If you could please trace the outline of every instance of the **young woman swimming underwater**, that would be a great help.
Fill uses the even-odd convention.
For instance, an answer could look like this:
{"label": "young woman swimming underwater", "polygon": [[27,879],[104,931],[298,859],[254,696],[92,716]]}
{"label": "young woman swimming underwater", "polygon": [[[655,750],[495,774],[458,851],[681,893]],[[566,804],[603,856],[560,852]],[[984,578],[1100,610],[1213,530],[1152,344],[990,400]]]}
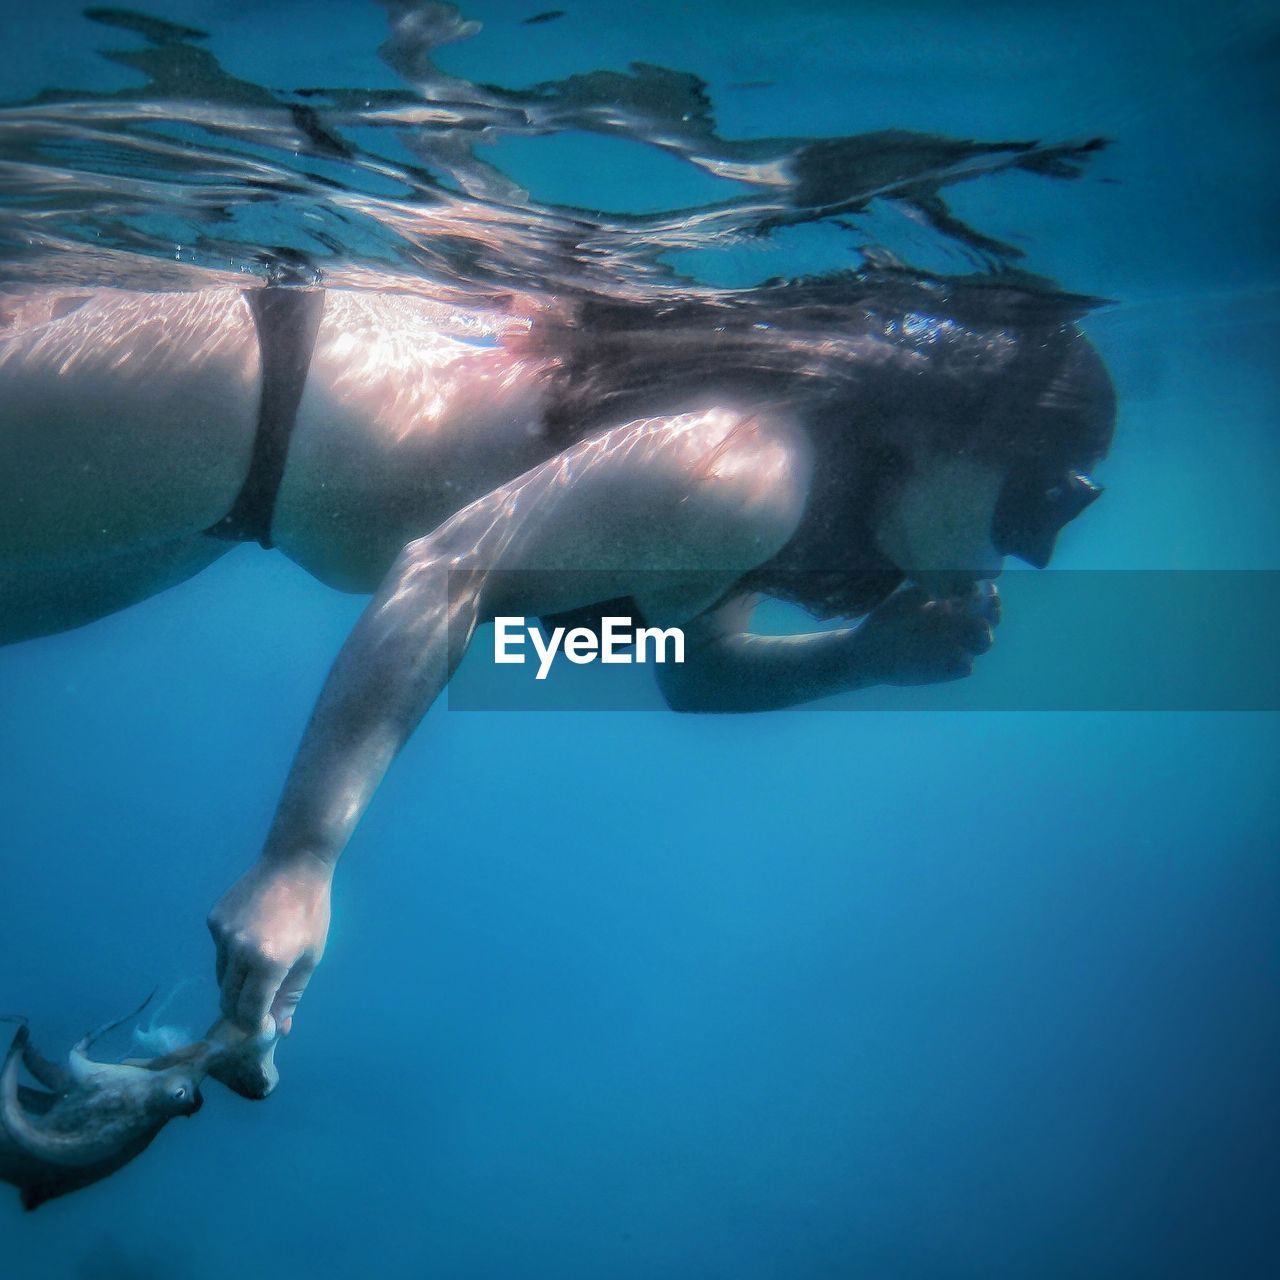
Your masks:
{"label": "young woman swimming underwater", "polygon": [[[434,65],[436,47],[476,35],[479,24],[432,0],[387,0],[388,37],[377,52],[401,88],[269,90],[224,70],[198,30],[103,7],[85,14],[144,46],[112,57],[148,79],[138,90],[53,92],[0,113],[10,188],[0,218],[0,410],[0,644],[80,626],[193,576],[240,540],[275,547],[329,586],[374,597],[338,657],[305,732],[260,857],[211,912],[223,1012],[250,1035],[289,1023],[326,944],[332,873],[378,783],[486,620],[501,615],[599,617],[605,610],[686,629],[685,664],[655,668],[670,706],[680,710],[765,710],[881,683],[921,683],[959,678],[992,643],[1001,557],[1047,564],[1059,530],[1098,495],[1088,471],[1108,448],[1115,410],[1110,378],[1077,325],[1092,303],[1009,269],[1019,251],[968,226],[943,199],[947,187],[999,173],[1075,179],[1103,142],[976,141],[898,130],[818,138],[721,138],[703,81],[644,61],[515,89],[467,81]],[[696,207],[639,215],[539,203],[493,166],[478,144],[567,133],[653,149],[733,193]],[[866,269],[726,291],[679,276],[668,255],[766,242],[775,230],[819,223],[855,234]],[[872,225],[882,209],[984,272],[952,278],[904,268]],[[786,638],[751,635],[748,615],[762,594],[858,625]],[[268,284],[246,290],[234,268],[267,263]],[[190,270],[176,228],[197,258]]]}
{"label": "young woman swimming underwater", "polygon": [[[271,1014],[285,1031],[325,947],[333,870],[379,781],[464,654],[477,626],[497,615],[586,617],[620,601],[648,623],[686,628],[686,664],[657,668],[670,706],[683,711],[769,709],[879,683],[910,684],[959,678],[991,643],[998,602],[991,582],[1005,554],[1046,565],[1060,529],[1098,495],[1088,471],[1108,449],[1116,407],[1108,374],[1076,323],[1089,303],[1014,274],[950,279],[897,270],[872,270],[646,305],[590,296],[471,313],[413,296],[277,285],[246,292],[27,291],[9,307],[0,343],[0,640],[11,642],[84,624],[192,576],[241,539],[276,547],[327,585],[374,596],[340,653],[309,722],[260,857],[210,914],[224,1014],[254,1030]],[[795,601],[819,616],[861,619],[855,627],[779,639],[749,634],[748,617],[759,594]]]}

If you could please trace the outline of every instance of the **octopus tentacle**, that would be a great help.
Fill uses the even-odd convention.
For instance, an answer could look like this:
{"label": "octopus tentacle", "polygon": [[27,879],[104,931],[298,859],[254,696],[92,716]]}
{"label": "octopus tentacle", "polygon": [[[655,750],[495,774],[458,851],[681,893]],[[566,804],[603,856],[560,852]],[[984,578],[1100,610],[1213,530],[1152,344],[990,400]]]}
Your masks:
{"label": "octopus tentacle", "polygon": [[0,1078],[0,1129],[20,1152],[32,1159],[63,1167],[73,1167],[87,1165],[100,1158],[100,1153],[85,1150],[83,1142],[74,1136],[48,1132],[33,1123],[21,1103],[18,1078],[19,1068],[29,1036],[29,1030],[24,1024],[19,1029],[8,1052]]}
{"label": "octopus tentacle", "polygon": [[70,1075],[75,1083],[84,1084],[94,1081],[102,1081],[104,1077],[120,1081],[136,1077],[141,1068],[120,1064],[101,1063],[89,1058],[88,1053],[97,1040],[108,1032],[141,1015],[156,994],[154,988],[137,1009],[84,1035],[70,1051],[69,1062]]}
{"label": "octopus tentacle", "polygon": [[32,1076],[42,1085],[55,1094],[65,1094],[73,1087],[74,1081],[70,1071],[46,1058],[36,1048],[33,1042],[28,1039],[22,1053],[23,1063]]}

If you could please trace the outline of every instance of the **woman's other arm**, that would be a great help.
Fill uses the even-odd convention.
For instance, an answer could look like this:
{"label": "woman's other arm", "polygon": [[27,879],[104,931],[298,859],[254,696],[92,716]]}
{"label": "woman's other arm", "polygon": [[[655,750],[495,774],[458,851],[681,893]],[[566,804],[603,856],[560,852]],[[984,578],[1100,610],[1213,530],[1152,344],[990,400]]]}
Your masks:
{"label": "woman's other arm", "polygon": [[959,679],[971,673],[974,657],[990,649],[999,615],[999,597],[993,583],[982,583],[967,600],[935,601],[913,586],[894,593],[856,626],[827,631],[783,636],[756,635],[747,628],[757,597],[741,595],[711,610],[686,627],[686,661],[680,665],[667,664],[654,668],[665,698],[672,709],[689,712],[748,712],[780,709],[881,684],[916,685]]}

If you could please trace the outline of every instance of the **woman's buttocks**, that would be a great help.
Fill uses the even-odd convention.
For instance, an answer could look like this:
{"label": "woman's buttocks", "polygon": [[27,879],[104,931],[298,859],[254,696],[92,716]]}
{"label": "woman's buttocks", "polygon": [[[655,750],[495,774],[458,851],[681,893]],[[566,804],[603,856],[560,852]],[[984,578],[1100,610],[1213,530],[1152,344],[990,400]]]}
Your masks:
{"label": "woman's buttocks", "polygon": [[27,563],[92,558],[197,533],[219,519],[233,501],[247,469],[255,431],[260,380],[259,352],[251,315],[239,291],[174,294],[97,290],[74,294],[64,290],[45,307],[36,296],[5,312],[10,323],[0,330],[0,562]]}

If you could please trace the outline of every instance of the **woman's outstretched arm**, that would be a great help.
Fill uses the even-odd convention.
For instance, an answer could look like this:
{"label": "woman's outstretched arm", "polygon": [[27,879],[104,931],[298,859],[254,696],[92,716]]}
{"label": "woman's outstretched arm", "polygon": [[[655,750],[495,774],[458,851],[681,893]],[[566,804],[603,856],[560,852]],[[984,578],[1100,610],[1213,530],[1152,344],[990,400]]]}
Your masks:
{"label": "woman's outstretched arm", "polygon": [[428,542],[407,547],[349,637],[333,667],[305,731],[260,858],[215,906],[208,922],[215,941],[223,1014],[247,1030],[257,1030],[268,1011],[287,1035],[293,1014],[323,953],[330,920],[330,888],[336,863],[386,770],[459,661],[478,618],[483,596],[480,578],[451,595],[449,561]]}
{"label": "woman's outstretched arm", "polygon": [[622,595],[637,597],[647,618],[675,624],[701,612],[747,569],[773,555],[795,528],[808,489],[808,452],[794,434],[724,412],[636,422],[591,439],[470,505],[428,536],[406,546],[341,650],[307,726],[260,859],[210,913],[224,1014],[251,1032],[271,1013],[284,1033],[323,951],[329,924],[329,893],[334,867],[386,770],[457,667],[478,624],[499,613],[539,616]]}

